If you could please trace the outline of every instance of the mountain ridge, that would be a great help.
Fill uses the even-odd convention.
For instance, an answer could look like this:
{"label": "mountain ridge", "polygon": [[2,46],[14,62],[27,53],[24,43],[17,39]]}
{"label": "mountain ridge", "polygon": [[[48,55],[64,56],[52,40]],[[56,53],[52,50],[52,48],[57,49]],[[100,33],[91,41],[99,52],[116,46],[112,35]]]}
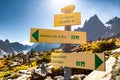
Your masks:
{"label": "mountain ridge", "polygon": [[120,18],[114,17],[115,18],[108,20],[110,21],[108,21],[105,23],[112,26],[107,26],[104,24],[102,22],[97,16],[96,13],[94,16],[90,17],[90,19],[85,21],[85,22],[82,28],[78,27],[77,29],[74,29],[74,31],[85,31],[87,34],[87,40],[88,40],[92,41],[90,40],[94,41],[98,40],[100,38],[104,39],[115,36],[117,34],[120,32]]}

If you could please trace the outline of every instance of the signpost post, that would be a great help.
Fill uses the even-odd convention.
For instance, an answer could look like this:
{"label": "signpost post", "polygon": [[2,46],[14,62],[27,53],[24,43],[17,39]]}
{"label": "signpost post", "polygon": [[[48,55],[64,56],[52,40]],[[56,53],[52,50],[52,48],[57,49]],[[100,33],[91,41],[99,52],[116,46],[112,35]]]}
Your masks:
{"label": "signpost post", "polygon": [[[42,29],[32,28],[30,32],[30,42],[37,42],[54,43],[60,43],[64,44],[64,53],[59,53],[55,54],[55,53],[51,55],[51,62],[55,65],[65,66],[64,67],[64,79],[66,80],[70,80],[71,78],[71,67],[87,69],[96,70],[103,70],[103,71],[105,70],[104,65],[105,65],[104,60],[104,54],[84,54],[80,53],[82,54],[70,53],[70,52],[71,50],[71,44],[77,44],[86,43],[86,32],[79,32],[71,31],[71,25],[74,25],[81,24],[80,14],[79,12],[73,13],[73,12],[75,8],[75,6],[73,5],[69,5],[71,6],[67,6],[61,9],[61,12],[65,13],[63,14],[59,14],[54,16],[54,26],[65,26],[65,31],[56,30]],[[68,53],[69,53],[71,54],[65,54]],[[87,58],[89,57],[90,59]],[[72,61],[69,61],[70,60]]]}
{"label": "signpost post", "polygon": [[[70,80],[71,78],[71,68],[65,67],[64,68],[64,79],[66,80]],[[64,52],[66,53],[70,53],[71,49],[71,44],[65,44],[64,47]],[[69,25],[70,26],[65,26],[65,31],[71,31],[71,26]]]}
{"label": "signpost post", "polygon": [[[54,26],[61,26],[61,25],[65,25],[65,29],[64,29],[65,31],[71,31],[71,25],[75,24],[75,21],[77,24],[80,24],[80,15],[78,14],[78,16],[74,16],[69,13],[72,13],[74,10],[75,9],[75,6],[74,5],[67,6],[61,9],[61,12],[63,12],[65,16],[63,16],[59,19],[59,16],[57,22],[56,21],[54,22]],[[71,68],[68,68],[68,67],[64,67],[64,78],[65,80],[70,80],[71,79]],[[64,45],[64,51],[65,53],[69,53],[71,49],[71,44],[66,44]],[[74,17],[77,17],[77,20],[76,19],[74,19]],[[56,16],[53,18],[56,19]],[[57,23],[57,22],[59,22]]]}

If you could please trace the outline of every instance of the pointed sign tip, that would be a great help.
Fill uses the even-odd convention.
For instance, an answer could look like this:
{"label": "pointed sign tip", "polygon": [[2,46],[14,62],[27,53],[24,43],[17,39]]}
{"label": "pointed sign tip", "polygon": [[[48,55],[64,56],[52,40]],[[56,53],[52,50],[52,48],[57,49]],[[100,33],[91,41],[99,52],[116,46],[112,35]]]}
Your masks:
{"label": "pointed sign tip", "polygon": [[104,62],[99,58],[101,57],[98,57],[95,53],[95,70]]}
{"label": "pointed sign tip", "polygon": [[39,29],[37,29],[32,35],[35,40],[38,41],[39,33]]}

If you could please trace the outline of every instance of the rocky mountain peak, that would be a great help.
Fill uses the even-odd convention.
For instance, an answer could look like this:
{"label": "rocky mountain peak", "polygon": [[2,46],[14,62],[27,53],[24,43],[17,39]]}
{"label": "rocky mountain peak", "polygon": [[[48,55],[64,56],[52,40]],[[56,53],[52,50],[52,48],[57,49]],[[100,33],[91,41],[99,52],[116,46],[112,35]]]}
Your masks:
{"label": "rocky mountain peak", "polygon": [[94,16],[90,17],[89,21],[94,20],[92,21],[99,20],[98,16],[95,14]]}

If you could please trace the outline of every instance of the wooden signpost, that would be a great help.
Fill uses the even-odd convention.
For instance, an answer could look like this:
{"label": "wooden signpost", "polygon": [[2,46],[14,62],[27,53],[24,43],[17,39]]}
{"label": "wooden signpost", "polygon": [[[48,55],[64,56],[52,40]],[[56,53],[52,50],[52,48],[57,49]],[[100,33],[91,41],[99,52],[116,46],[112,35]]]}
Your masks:
{"label": "wooden signpost", "polygon": [[[61,9],[61,12],[65,14],[58,14],[54,16],[54,26],[65,26],[65,31],[56,30],[42,29],[35,28],[31,28],[30,35],[30,42],[37,42],[54,43],[60,43],[64,44],[64,53],[52,53],[51,58],[51,62],[53,65],[57,65],[64,66],[64,79],[66,80],[70,80],[71,78],[71,68],[78,68],[87,69],[96,70],[100,70],[104,71],[105,69],[104,54],[91,54],[79,53],[81,54],[74,53],[70,53],[71,48],[71,44],[79,44],[86,43],[86,32],[79,32],[71,31],[71,25],[76,25],[81,24],[81,21],[80,16],[81,16],[80,12],[77,12],[73,13],[75,6],[73,5],[69,5],[71,6],[67,6]],[[69,53],[71,54],[66,54]]]}

